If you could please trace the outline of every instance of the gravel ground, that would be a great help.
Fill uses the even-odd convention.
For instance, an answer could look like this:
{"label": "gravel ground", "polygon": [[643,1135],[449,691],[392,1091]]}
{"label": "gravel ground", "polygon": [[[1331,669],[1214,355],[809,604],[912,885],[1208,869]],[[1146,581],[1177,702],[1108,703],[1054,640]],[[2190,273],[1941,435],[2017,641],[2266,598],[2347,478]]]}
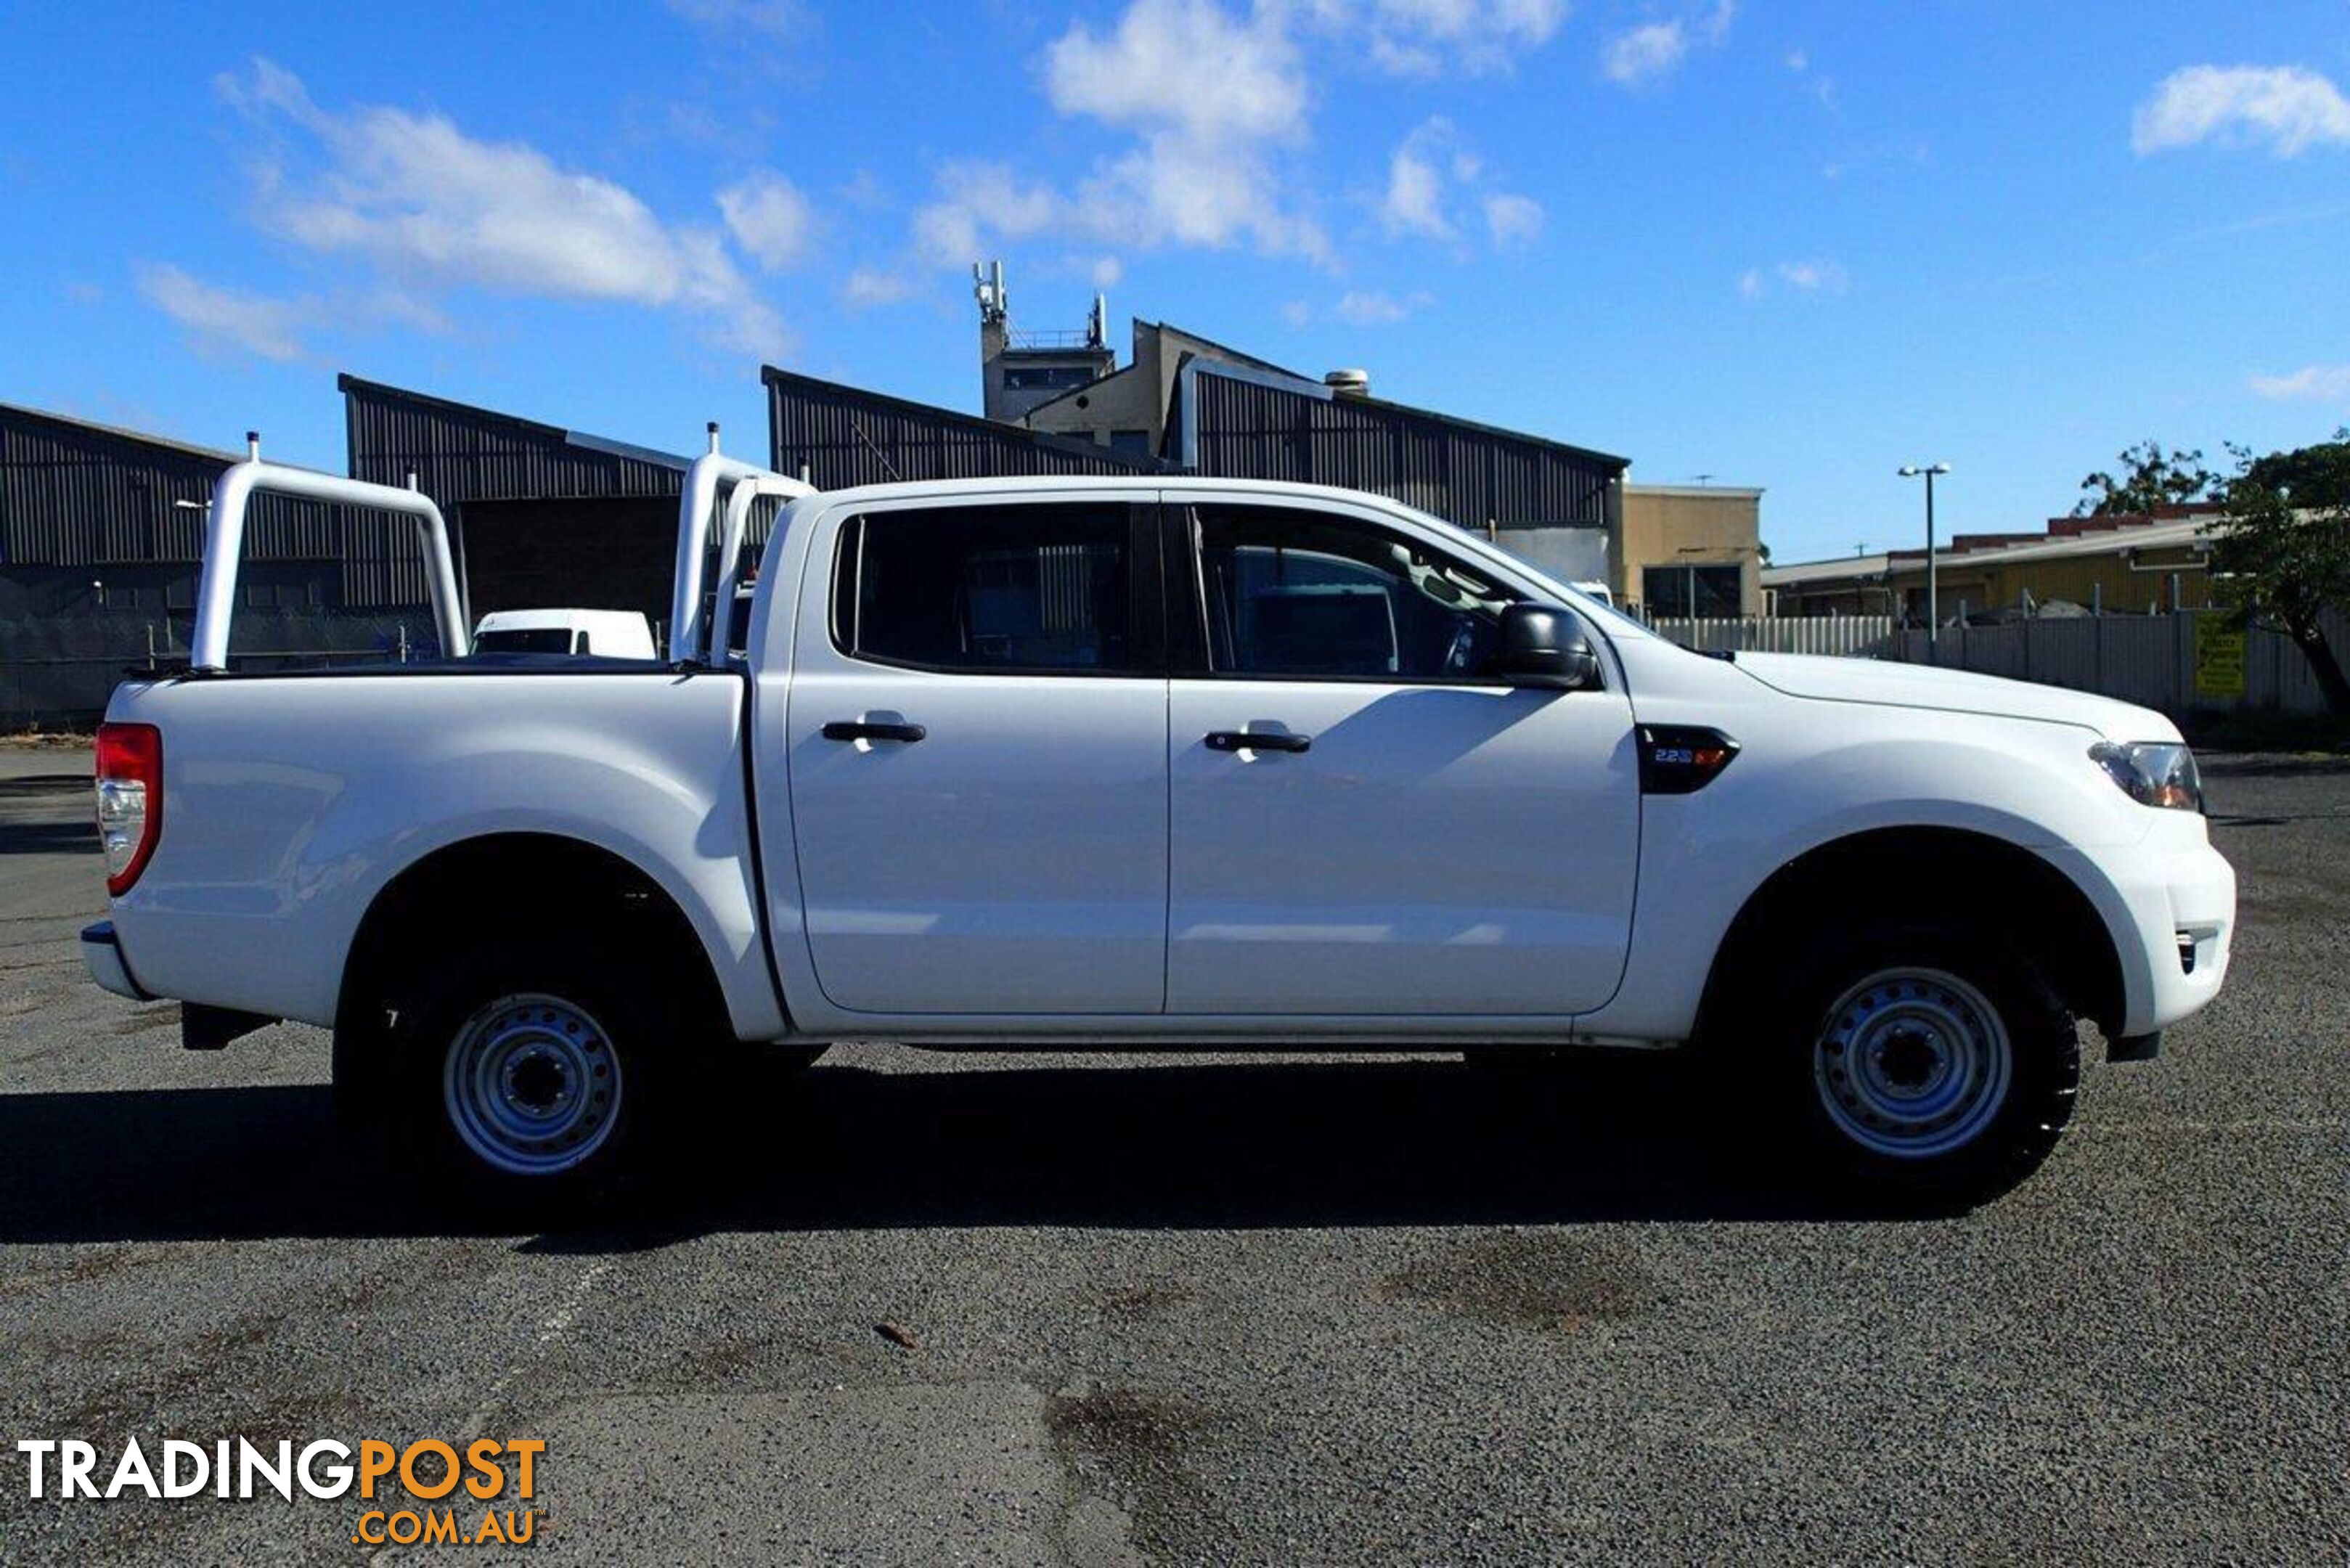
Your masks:
{"label": "gravel ground", "polygon": [[1959,1220],[1908,1220],[1796,1188],[1707,1137],[1686,1070],[1651,1059],[1501,1073],[1445,1058],[942,1056],[876,1047],[837,1053],[804,1079],[746,1071],[734,1108],[712,1119],[692,1184],[602,1231],[532,1236],[418,1199],[338,1147],[327,1121],[325,1035],[280,1025],[211,1056],[177,1049],[175,1008],[120,1002],[86,983],[70,937],[99,904],[79,753],[0,752],[0,1560],[348,1558],[356,1501],[30,1501],[17,1438],[144,1438],[542,1437],[540,1552],[672,1560],[1007,1563],[2167,1558],[2342,1562],[2350,1552],[2350,1200],[2344,1119],[2350,1107],[2350,760],[2215,759],[2216,837],[2241,873],[2244,922],[2228,992],[2148,1065],[2090,1068],[2075,1130],[2040,1175],[2002,1200]]}

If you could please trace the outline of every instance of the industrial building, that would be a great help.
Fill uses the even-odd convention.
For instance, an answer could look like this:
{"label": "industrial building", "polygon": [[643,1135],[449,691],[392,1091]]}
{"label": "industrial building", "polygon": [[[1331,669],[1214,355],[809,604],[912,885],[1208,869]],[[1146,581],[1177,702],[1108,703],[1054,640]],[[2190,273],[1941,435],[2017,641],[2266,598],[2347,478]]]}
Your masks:
{"label": "industrial building", "polygon": [[1134,321],[1129,360],[1120,367],[1107,337],[1107,304],[1097,296],[1082,331],[1030,333],[1014,327],[1001,264],[975,269],[983,419],[766,369],[775,464],[824,487],[872,480],[988,472],[1166,472],[1336,484],[1390,496],[1488,535],[1567,580],[1621,582],[1611,542],[1621,535],[1625,458],[1376,398],[1361,371],[1311,377],[1164,322]]}
{"label": "industrial building", "polygon": [[[2039,613],[2052,606],[2111,613],[2140,613],[2210,607],[2214,602],[2208,560],[2211,542],[2207,531],[2220,509],[2210,503],[2161,508],[2152,514],[2050,519],[2043,532],[1958,535],[1933,556],[1936,592],[1942,618],[1986,619]],[[1778,615],[1891,614],[1919,626],[1927,618],[1927,552],[1921,547],[1768,567],[1760,575],[1764,593]]]}
{"label": "industrial building", "polygon": [[1762,613],[1762,555],[1760,537],[1761,489],[1705,484],[1627,484],[1624,493],[1621,524],[1613,558],[1618,566],[1616,587],[1621,602],[1653,618],[1756,616]]}
{"label": "industrial building", "polygon": [[[209,495],[220,472],[242,455],[39,410],[0,404],[0,618],[192,614]],[[424,603],[423,580],[411,523],[376,513],[267,494],[255,500],[249,518],[244,605],[252,609],[369,610]]]}
{"label": "industrial building", "polygon": [[[1163,321],[1134,320],[1125,364],[1108,342],[1107,303],[1097,296],[1082,331],[1033,334],[1014,328],[1000,264],[978,275],[983,415],[925,404],[764,366],[770,466],[824,488],[995,474],[1193,474],[1327,483],[1391,496],[1494,540],[1565,581],[1607,583],[1620,600],[1659,615],[1755,613],[1760,490],[1626,484],[1627,458],[1378,398],[1360,369],[1310,376]],[[24,408],[0,409],[0,718],[94,710],[126,656],[167,662],[192,617],[207,498],[219,472],[240,455]],[[414,483],[443,510],[470,613],[558,605],[641,610],[658,624],[667,613],[684,457],[344,374],[348,473],[384,484]],[[242,574],[239,645],[255,659],[411,651],[431,638],[421,554],[411,523],[375,512],[264,495],[255,505]],[[754,514],[752,545],[763,543],[773,510]]]}
{"label": "industrial building", "polygon": [[[345,400],[349,474],[371,482],[399,486],[411,475],[446,517],[468,605],[475,617],[503,609],[560,605],[640,610],[658,624],[669,613],[678,501],[689,459],[343,374],[337,382]],[[762,537],[770,508],[754,517],[754,533]],[[419,566],[412,597],[401,603],[424,601]]]}

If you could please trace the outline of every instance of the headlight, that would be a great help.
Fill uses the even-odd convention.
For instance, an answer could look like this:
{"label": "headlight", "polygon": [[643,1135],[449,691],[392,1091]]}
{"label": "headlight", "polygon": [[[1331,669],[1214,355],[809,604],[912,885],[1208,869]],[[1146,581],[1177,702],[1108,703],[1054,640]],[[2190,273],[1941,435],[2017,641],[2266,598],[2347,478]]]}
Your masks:
{"label": "headlight", "polygon": [[2198,769],[2189,747],[2177,742],[2101,742],[2090,748],[2089,755],[2116,784],[2137,801],[2150,806],[2202,811],[2203,799]]}

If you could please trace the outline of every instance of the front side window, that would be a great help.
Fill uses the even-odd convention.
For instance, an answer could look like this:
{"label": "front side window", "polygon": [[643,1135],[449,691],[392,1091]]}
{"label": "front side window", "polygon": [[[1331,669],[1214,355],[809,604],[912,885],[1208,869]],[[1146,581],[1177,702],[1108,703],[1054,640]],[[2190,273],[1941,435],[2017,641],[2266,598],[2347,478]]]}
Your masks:
{"label": "front side window", "polygon": [[1405,537],[1349,518],[1292,509],[1211,505],[1197,509],[1196,534],[1211,670],[1242,675],[1440,680],[1480,679],[1493,650],[1501,609],[1519,597],[1476,570]]}
{"label": "front side window", "polygon": [[1143,663],[1135,639],[1129,508],[1123,504],[1079,504],[922,509],[878,513],[850,520],[841,530],[835,587],[834,633],[843,652],[874,660],[949,670],[1102,672],[1138,670]]}

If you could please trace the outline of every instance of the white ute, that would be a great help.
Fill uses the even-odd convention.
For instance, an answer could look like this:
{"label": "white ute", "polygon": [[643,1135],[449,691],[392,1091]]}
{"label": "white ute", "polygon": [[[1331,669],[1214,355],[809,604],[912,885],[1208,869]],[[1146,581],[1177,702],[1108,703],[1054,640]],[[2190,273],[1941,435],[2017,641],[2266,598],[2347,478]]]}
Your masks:
{"label": "white ute", "polygon": [[[847,1039],[1044,1049],[1204,1043],[1271,1048],[1696,1046],[1745,1079],[1736,1113],[1835,1155],[1834,1168],[1944,1199],[1994,1193],[2035,1166],[2071,1116],[2083,1017],[2116,1058],[2139,1058],[2220,988],[2234,917],[2234,875],[2209,844],[2194,760],[2157,712],[2049,687],[1863,660],[1692,654],[1444,522],[1373,495],[1287,484],[1151,477],[965,480],[822,493],[712,453],[694,464],[681,508],[668,662],[472,659],[439,515],[424,497],[249,461],[228,471],[213,507],[192,669],[117,690],[97,750],[112,918],[82,936],[92,975],[121,995],[182,999],[186,1044],[210,1047],[278,1018],[332,1028],[338,1103],[402,1127],[459,1171],[536,1193],[591,1188],[726,1077],[681,1069],[758,1042],[805,1055]],[[256,488],[403,508],[420,520],[447,659],[434,664],[297,673],[227,668],[244,498]],[[739,654],[709,631],[706,606],[733,604],[749,506],[781,498]]]}
{"label": "white ute", "polygon": [[652,628],[641,612],[576,608],[539,608],[494,612],[481,618],[473,635],[475,653],[650,659],[658,657]]}

